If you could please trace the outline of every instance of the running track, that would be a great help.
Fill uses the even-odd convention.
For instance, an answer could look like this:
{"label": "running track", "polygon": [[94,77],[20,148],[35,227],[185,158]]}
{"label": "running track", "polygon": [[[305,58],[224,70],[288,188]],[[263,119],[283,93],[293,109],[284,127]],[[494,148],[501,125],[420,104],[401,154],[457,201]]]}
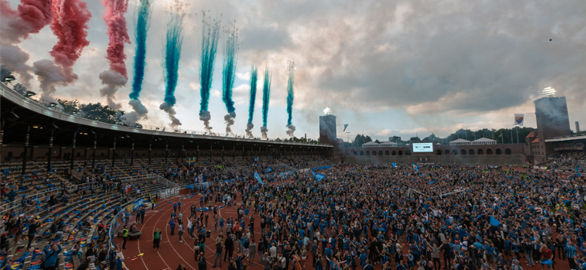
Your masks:
{"label": "running track", "polygon": [[[194,240],[188,235],[186,225],[186,219],[190,214],[190,206],[195,203],[199,209],[199,194],[197,195],[182,195],[159,201],[153,212],[149,208],[145,215],[145,220],[143,225],[137,225],[142,234],[139,240],[129,240],[123,253],[125,257],[125,263],[128,268],[132,270],[138,269],[153,270],[175,270],[180,263],[188,269],[197,269],[197,265],[194,254]],[[173,208],[173,202],[181,200],[185,231],[183,235],[183,242],[179,242],[176,226],[175,235],[170,235],[170,229],[168,224]],[[206,249],[205,253],[208,264],[208,269],[212,269],[215,252],[215,240],[218,234],[213,231],[213,212],[210,210],[208,219],[211,231],[211,237],[207,238],[205,243]],[[155,252],[152,247],[152,236],[156,226],[162,231],[162,238],[159,250]],[[238,214],[234,205],[233,206],[220,208],[219,213],[224,219],[232,216],[235,220]],[[257,242],[260,238],[260,218],[257,214],[255,218],[255,239]],[[251,269],[264,269],[259,263],[258,253],[256,258],[252,264],[247,268]],[[115,241],[117,245],[121,245],[122,240],[118,237]],[[227,269],[228,262],[222,263],[222,269]],[[236,257],[237,252],[237,246],[235,246],[234,257]],[[141,253],[145,254],[142,256],[136,256]],[[130,223],[134,222],[133,216]]]}

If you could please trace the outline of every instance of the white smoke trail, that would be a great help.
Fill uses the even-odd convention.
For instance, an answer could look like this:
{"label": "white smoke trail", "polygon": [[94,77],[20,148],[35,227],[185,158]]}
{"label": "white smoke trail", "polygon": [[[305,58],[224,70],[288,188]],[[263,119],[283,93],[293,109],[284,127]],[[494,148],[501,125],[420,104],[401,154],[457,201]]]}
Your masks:
{"label": "white smoke trail", "polygon": [[130,99],[129,104],[133,109],[134,111],[124,115],[122,118],[125,124],[132,126],[136,124],[139,120],[148,118],[146,116],[148,112],[148,109],[142,104],[140,100],[136,100]]}
{"label": "white smoke trail", "polygon": [[262,126],[260,130],[261,130],[262,136],[263,139],[267,139],[268,137],[267,133],[268,131],[267,127],[266,126]]}
{"label": "white smoke trail", "polygon": [[40,85],[42,92],[41,100],[55,100],[52,96],[56,91],[55,86],[59,84],[60,85],[64,85],[67,81],[67,79],[59,67],[55,65],[53,61],[45,59],[34,62],[33,67],[34,73],[39,77]]}
{"label": "white smoke trail", "polygon": [[252,133],[252,129],[254,128],[254,126],[252,123],[248,123],[247,125],[247,129],[245,130],[246,132],[247,137],[251,138],[255,138],[254,137]]}
{"label": "white smoke trail", "polygon": [[209,111],[201,111],[199,115],[199,119],[204,122],[205,129],[212,135],[214,135],[213,131],[212,133],[212,128],[209,123],[210,119],[211,119],[211,115]]}
{"label": "white smoke trail", "polygon": [[0,48],[0,64],[6,69],[19,75],[19,80],[21,84],[28,88],[30,87],[30,80],[32,79],[32,75],[29,72],[33,69],[25,63],[29,60],[29,54],[24,51],[19,47],[14,45],[2,45]]}
{"label": "white smoke trail", "polygon": [[232,113],[226,114],[224,117],[224,119],[226,123],[226,136],[232,134],[231,126],[235,123],[234,119],[236,116],[236,115],[233,111]]}
{"label": "white smoke trail", "polygon": [[166,112],[167,112],[168,115],[171,121],[170,125],[174,128],[178,126],[182,125],[180,121],[175,117],[176,113],[176,112],[173,107],[174,106],[171,106],[165,102],[164,102],[160,105],[160,109]]}
{"label": "white smoke trail", "polygon": [[106,70],[99,74],[100,79],[105,86],[100,91],[102,97],[107,97],[108,106],[114,110],[118,110],[122,107],[120,104],[115,102],[115,94],[120,87],[124,86],[127,82],[127,78],[118,72],[113,70]]}
{"label": "white smoke trail", "polygon": [[287,125],[288,130],[286,131],[287,133],[290,137],[294,137],[294,133],[296,129],[294,125]]}

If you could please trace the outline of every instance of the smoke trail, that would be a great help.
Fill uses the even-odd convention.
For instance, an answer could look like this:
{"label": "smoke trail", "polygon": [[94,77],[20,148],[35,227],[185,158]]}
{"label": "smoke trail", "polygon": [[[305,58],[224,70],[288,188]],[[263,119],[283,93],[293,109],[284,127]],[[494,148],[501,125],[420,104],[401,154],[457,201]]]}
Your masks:
{"label": "smoke trail", "polygon": [[50,60],[45,59],[37,61],[33,64],[34,73],[39,77],[40,85],[43,92],[41,99],[48,102],[52,102],[55,100],[52,96],[55,92],[55,86],[59,84],[63,85],[66,80],[60,68],[54,64],[54,62]]}
{"label": "smoke trail", "polygon": [[54,63],[49,60],[41,60],[34,63],[34,71],[41,83],[41,88],[43,92],[41,99],[47,101],[54,100],[51,96],[55,91],[56,84],[65,85],[72,82],[77,79],[77,75],[73,71],[73,65],[80,56],[82,51],[90,43],[87,39],[87,24],[91,16],[86,3],[79,0],[53,0],[51,5],[53,17],[51,25],[53,32],[58,39],[57,43],[52,49],[51,54],[54,58]]}
{"label": "smoke trail", "polygon": [[271,80],[268,68],[265,68],[264,78],[263,89],[263,94],[262,117],[263,125],[261,128],[262,137],[265,139],[269,138],[268,137],[267,132],[268,132],[267,125],[269,102],[270,92]]}
{"label": "smoke trail", "polygon": [[0,25],[0,41],[4,44],[14,44],[29,37],[29,34],[37,33],[44,27],[50,23],[52,19],[51,0],[22,0],[16,11],[11,9],[8,2],[4,0],[0,0],[0,15],[2,15],[2,22]]}
{"label": "smoke trail", "polygon": [[135,100],[131,99],[128,104],[132,107],[134,111],[131,112],[123,115],[121,119],[128,125],[132,126],[136,124],[139,120],[145,117],[145,116],[148,112],[147,108],[142,104],[140,100]]}
{"label": "smoke trail", "polygon": [[30,59],[29,54],[21,49],[16,44],[30,36],[28,34],[37,33],[44,27],[50,23],[52,18],[51,0],[21,0],[21,2],[16,10],[11,9],[8,2],[4,0],[0,0],[0,17],[2,17],[2,23],[0,23],[0,62],[3,67],[19,75],[20,83],[29,88],[32,75],[29,73],[33,68],[25,63]]}
{"label": "smoke trail", "polygon": [[[141,0],[138,10],[138,14],[135,37],[136,46],[134,60],[134,72],[132,90],[129,96],[130,99],[129,103],[134,110],[130,115],[132,117],[127,117],[127,124],[132,124],[144,117],[146,117],[148,111],[141,102],[139,98],[143,82],[145,69],[146,49],[147,32],[149,28],[150,14],[150,0]],[[132,122],[135,118],[137,121]]]}
{"label": "smoke trail", "polygon": [[51,27],[59,42],[52,48],[51,55],[55,58],[55,62],[60,65],[67,82],[71,82],[77,79],[77,75],[73,71],[73,65],[80,56],[83,48],[90,44],[87,38],[87,24],[91,17],[90,13],[85,2],[78,0],[53,0],[52,4],[52,8],[54,16]]}
{"label": "smoke trail", "polygon": [[201,58],[200,83],[201,99],[199,118],[203,121],[206,129],[211,133],[212,127],[208,124],[211,117],[210,113],[208,110],[208,106],[212,81],[214,61],[219,37],[219,30],[220,26],[218,21],[207,22],[204,12],[202,22],[202,35]]}
{"label": "smoke trail", "polygon": [[253,120],[254,111],[256,95],[257,87],[257,70],[255,66],[253,64],[251,72],[250,87],[250,99],[249,108],[248,121],[247,126],[246,133],[249,138],[253,138],[252,130],[254,126],[252,122]]}
{"label": "smoke trail", "polygon": [[107,52],[107,58],[110,63],[110,70],[103,71],[99,76],[102,81],[106,86],[100,90],[101,96],[106,96],[110,107],[117,110],[122,106],[115,102],[115,94],[120,86],[124,86],[127,81],[127,73],[125,63],[126,56],[124,52],[125,43],[131,43],[127,32],[125,14],[127,10],[128,0],[102,0],[105,10],[103,14],[103,18],[108,28],[109,42]]}
{"label": "smoke trail", "polygon": [[164,102],[160,105],[160,109],[168,113],[171,120],[171,126],[175,127],[182,124],[175,116],[176,113],[173,107],[177,101],[174,95],[178,79],[178,67],[181,54],[182,44],[183,39],[182,34],[182,29],[183,15],[178,7],[171,15],[171,19],[168,25],[166,37],[165,56],[164,67],[166,72],[165,74],[166,88]]}
{"label": "smoke trail", "polygon": [[19,74],[23,84],[27,86],[32,77],[29,72],[32,68],[26,64],[29,58],[29,54],[25,52],[19,47],[14,45],[9,44],[0,47],[0,62],[3,68],[15,73]]}
{"label": "smoke trail", "polygon": [[292,125],[292,111],[294,96],[293,79],[294,81],[294,63],[290,61],[288,69],[289,71],[289,75],[287,87],[287,114],[288,112],[287,129],[288,127],[287,133],[290,137],[294,137],[295,126]]}
{"label": "smoke trail", "polygon": [[234,102],[232,98],[232,90],[235,78],[235,72],[237,61],[237,46],[238,34],[235,25],[232,29],[228,30],[228,36],[225,43],[223,73],[223,100],[226,106],[227,112],[228,112],[224,117],[226,124],[226,135],[232,134],[231,127],[234,123],[234,118],[236,117],[234,105]]}

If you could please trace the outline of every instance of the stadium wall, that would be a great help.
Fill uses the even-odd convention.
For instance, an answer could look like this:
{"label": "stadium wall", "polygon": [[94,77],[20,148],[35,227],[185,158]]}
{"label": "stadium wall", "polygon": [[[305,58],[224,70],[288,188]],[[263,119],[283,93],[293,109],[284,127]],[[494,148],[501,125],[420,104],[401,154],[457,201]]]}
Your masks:
{"label": "stadium wall", "polygon": [[494,144],[492,145],[454,145],[450,146],[442,145],[434,145],[434,152],[426,153],[412,153],[410,146],[390,147],[371,147],[373,148],[358,147],[340,148],[341,153],[348,159],[354,160],[358,162],[378,163],[401,162],[419,162],[473,164],[523,164],[527,162],[522,144]]}

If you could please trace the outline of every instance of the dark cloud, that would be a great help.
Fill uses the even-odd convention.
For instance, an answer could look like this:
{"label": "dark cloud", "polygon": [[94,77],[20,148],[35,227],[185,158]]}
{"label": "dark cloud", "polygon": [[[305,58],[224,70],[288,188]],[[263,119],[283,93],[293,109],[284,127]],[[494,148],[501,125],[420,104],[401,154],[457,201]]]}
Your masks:
{"label": "dark cloud", "polygon": [[[326,92],[349,93],[352,97],[352,102],[380,106],[398,107],[439,100],[460,93],[465,93],[465,99],[450,103],[450,110],[481,111],[494,110],[521,104],[545,82],[554,80],[557,75],[573,69],[583,69],[576,59],[586,59],[584,50],[575,50],[576,45],[583,41],[585,35],[577,36],[575,31],[584,30],[568,24],[578,24],[584,26],[586,22],[571,5],[557,4],[557,15],[571,20],[551,20],[550,8],[536,8],[532,2],[521,6],[517,3],[488,3],[472,6],[467,4],[448,6],[443,2],[409,1],[410,10],[402,22],[397,21],[397,8],[392,6],[385,12],[388,16],[381,15],[382,7],[359,16],[355,22],[363,21],[362,25],[354,25],[347,31],[331,38],[338,39],[340,45],[337,51],[331,52],[323,73],[317,78],[317,86],[326,88]],[[547,40],[548,36],[557,31],[558,41],[554,43]],[[556,87],[567,89],[570,95],[573,87],[562,82]],[[320,52],[321,40],[317,36],[315,48]],[[393,33],[392,29],[400,23],[400,29]],[[503,11],[512,9],[515,16],[509,14]],[[360,16],[368,16],[369,20],[360,20]],[[360,38],[352,38],[353,34]]]}
{"label": "dark cloud", "polygon": [[251,26],[244,28],[240,31],[240,37],[242,38],[241,45],[242,50],[279,50],[284,47],[290,45],[291,41],[286,28],[281,28],[274,26],[264,26]]}

